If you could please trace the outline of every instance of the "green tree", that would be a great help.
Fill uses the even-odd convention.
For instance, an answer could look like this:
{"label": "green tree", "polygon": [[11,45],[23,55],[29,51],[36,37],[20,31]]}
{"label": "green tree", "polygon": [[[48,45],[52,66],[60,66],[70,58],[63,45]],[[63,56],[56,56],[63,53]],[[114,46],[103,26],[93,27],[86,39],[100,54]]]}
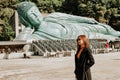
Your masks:
{"label": "green tree", "polygon": [[0,35],[0,41],[7,41],[15,39],[14,38],[14,31],[13,31],[11,26],[10,26],[8,22],[5,22],[5,23],[2,28],[2,33]]}
{"label": "green tree", "polygon": [[63,3],[62,8],[62,12],[68,13],[76,15],[78,15],[78,10],[79,0],[65,0]]}

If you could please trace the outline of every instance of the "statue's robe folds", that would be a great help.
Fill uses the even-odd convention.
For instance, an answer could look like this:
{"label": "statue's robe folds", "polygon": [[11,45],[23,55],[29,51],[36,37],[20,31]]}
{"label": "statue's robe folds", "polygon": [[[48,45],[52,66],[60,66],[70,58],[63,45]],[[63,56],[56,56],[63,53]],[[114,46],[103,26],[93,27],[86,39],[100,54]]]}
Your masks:
{"label": "statue's robe folds", "polygon": [[83,35],[83,34],[87,36],[87,37],[91,39],[91,38],[94,39],[92,38],[96,39],[94,38],[107,39],[112,40],[113,38],[113,40],[119,37],[120,36],[120,32],[118,31],[116,31],[113,29],[108,25],[101,23],[98,22],[92,18],[77,16],[67,14],[57,12],[53,13],[52,13],[47,16],[42,20],[46,22],[56,23],[60,25],[66,29],[66,34],[62,34],[65,35],[61,37],[68,38],[73,38],[73,39],[77,37],[79,35]]}

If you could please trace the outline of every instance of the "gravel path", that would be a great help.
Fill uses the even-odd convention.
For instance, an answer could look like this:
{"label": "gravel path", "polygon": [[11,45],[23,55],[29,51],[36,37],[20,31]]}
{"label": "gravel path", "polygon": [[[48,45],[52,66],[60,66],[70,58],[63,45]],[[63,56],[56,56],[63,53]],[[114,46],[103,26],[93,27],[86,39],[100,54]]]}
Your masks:
{"label": "gravel path", "polygon": [[[37,57],[33,57],[30,59],[14,59],[4,60],[0,60],[0,80],[75,80],[74,71],[74,55],[70,56],[72,57],[68,57],[50,58]],[[94,55],[95,61],[95,65],[91,68],[92,74],[92,76],[93,80],[120,80],[120,53],[118,52],[114,53],[100,54],[96,54]]]}

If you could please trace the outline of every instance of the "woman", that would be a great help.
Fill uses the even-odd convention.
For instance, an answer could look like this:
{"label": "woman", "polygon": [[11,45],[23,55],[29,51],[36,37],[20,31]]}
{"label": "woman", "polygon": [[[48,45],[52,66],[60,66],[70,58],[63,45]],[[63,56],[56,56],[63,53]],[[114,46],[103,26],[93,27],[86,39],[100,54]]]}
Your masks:
{"label": "woman", "polygon": [[91,52],[90,47],[88,40],[85,35],[80,35],[79,37],[78,35],[77,42],[77,51],[75,55],[75,71],[76,79],[79,80],[92,80],[91,75],[90,68],[94,63],[94,59]]}

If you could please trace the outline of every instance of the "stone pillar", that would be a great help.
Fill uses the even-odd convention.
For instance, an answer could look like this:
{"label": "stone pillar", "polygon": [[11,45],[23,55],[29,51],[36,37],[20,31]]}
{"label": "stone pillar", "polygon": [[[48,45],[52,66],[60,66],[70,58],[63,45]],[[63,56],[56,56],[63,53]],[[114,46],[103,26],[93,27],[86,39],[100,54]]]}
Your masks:
{"label": "stone pillar", "polygon": [[16,32],[15,36],[18,36],[21,31],[24,31],[22,30],[26,27],[21,23],[20,23],[17,11],[15,11],[15,34]]}
{"label": "stone pillar", "polygon": [[19,32],[19,20],[17,11],[15,11],[15,36],[18,36]]}

